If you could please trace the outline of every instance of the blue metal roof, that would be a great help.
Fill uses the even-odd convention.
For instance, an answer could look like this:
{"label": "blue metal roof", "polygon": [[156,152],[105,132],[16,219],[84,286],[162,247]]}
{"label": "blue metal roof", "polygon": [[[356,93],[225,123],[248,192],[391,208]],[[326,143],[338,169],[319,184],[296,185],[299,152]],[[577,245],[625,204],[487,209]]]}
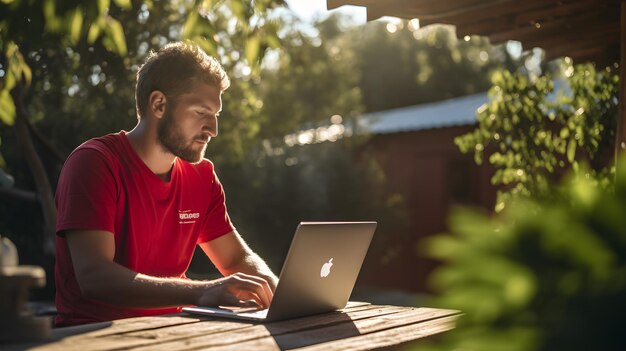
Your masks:
{"label": "blue metal roof", "polygon": [[415,131],[445,127],[469,125],[476,123],[476,110],[482,105],[488,102],[487,92],[476,94],[435,102],[400,108],[370,113],[363,115],[360,120],[360,127],[374,134],[382,134]]}

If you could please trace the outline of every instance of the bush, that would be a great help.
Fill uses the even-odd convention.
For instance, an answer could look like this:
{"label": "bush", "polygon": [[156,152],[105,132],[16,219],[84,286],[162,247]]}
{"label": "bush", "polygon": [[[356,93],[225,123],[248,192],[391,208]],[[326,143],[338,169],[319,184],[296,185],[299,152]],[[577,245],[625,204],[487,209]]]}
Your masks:
{"label": "bush", "polygon": [[453,235],[439,235],[428,241],[426,247],[430,255],[443,260],[445,264],[432,274],[431,283],[443,293],[435,301],[439,306],[464,311],[457,328],[446,335],[437,347],[447,350],[623,350],[626,345],[626,335],[621,331],[626,319],[626,216],[626,172],[623,167],[618,171],[614,186],[606,187],[606,181],[596,179],[584,170],[568,176],[561,186],[555,189],[555,196],[540,200],[518,199],[500,214],[492,218],[475,210],[463,209],[456,210],[451,217],[450,225]]}
{"label": "bush", "polygon": [[618,76],[611,68],[597,69],[591,64],[574,65],[568,58],[561,62],[562,79],[558,79],[558,75],[547,73],[538,77],[528,77],[520,73],[511,73],[505,70],[496,71],[492,77],[493,86],[489,91],[490,102],[477,109],[478,126],[474,131],[456,138],[455,142],[463,153],[473,152],[478,165],[485,159],[496,168],[492,183],[500,186],[495,209],[500,212],[510,201],[519,196],[536,198],[551,195],[551,189],[548,184],[558,178],[568,170],[577,167],[580,160],[591,162],[591,173],[603,178],[612,170],[607,167],[613,159],[617,109]]}

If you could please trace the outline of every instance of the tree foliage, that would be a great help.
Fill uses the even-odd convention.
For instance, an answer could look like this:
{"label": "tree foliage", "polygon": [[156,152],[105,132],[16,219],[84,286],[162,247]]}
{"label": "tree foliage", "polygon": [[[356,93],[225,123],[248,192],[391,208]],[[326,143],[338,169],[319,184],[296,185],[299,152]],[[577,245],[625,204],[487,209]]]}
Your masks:
{"label": "tree foliage", "polygon": [[[2,114],[2,120],[8,124],[12,124],[11,104],[6,95],[21,81],[28,85],[32,78],[30,66],[36,63],[24,61],[24,57],[43,49],[53,49],[100,44],[108,51],[123,57],[128,55],[127,36],[124,26],[133,22],[144,24],[151,18],[160,23],[160,33],[151,32],[145,28],[142,33],[144,41],[150,37],[193,40],[209,53],[220,57],[226,66],[230,67],[245,61],[256,73],[266,50],[270,47],[278,48],[280,44],[277,34],[279,24],[269,19],[267,11],[282,4],[281,0],[265,0],[252,2],[243,0],[214,1],[210,0],[197,1],[183,0],[162,2],[121,0],[75,1],[61,1],[47,0],[35,3],[24,0],[5,0],[0,3],[0,46],[3,52],[2,68],[5,73],[1,90],[2,102],[10,108]],[[142,40],[136,37],[130,42],[140,44]],[[158,39],[148,44],[164,44]]]}
{"label": "tree foliage", "polygon": [[321,36],[312,37],[297,30],[290,31],[283,38],[284,52],[274,64],[262,73],[263,86],[259,87],[263,100],[263,107],[257,117],[261,128],[259,137],[265,139],[278,139],[282,142],[283,136],[308,127],[315,127],[319,124],[328,124],[331,116],[339,115],[345,118],[354,118],[363,111],[361,92],[359,85],[360,72],[354,63],[360,59],[351,47],[350,36],[343,34],[329,35],[330,28],[334,28],[338,33],[341,20],[338,16],[332,16],[321,22],[317,23],[316,28]]}
{"label": "tree foliage", "polygon": [[496,72],[492,77],[493,86],[489,91],[490,101],[477,110],[478,127],[472,132],[459,137],[455,141],[463,153],[473,152],[477,164],[485,159],[497,169],[491,183],[505,187],[498,194],[496,210],[500,212],[513,196],[547,196],[552,192],[548,182],[571,168],[578,169],[580,158],[592,164],[591,174],[610,172],[607,168],[612,157],[616,123],[618,76],[609,68],[598,70],[592,64],[574,65],[566,59],[563,63],[564,80],[556,80],[553,74],[548,73],[537,77],[529,77],[520,73],[513,73],[503,70]]}
{"label": "tree foliage", "polygon": [[508,54],[503,47],[491,46],[486,38],[476,36],[463,40],[458,40],[451,26],[430,26],[415,30],[408,21],[396,24],[396,31],[390,34],[385,23],[375,23],[363,30],[353,30],[350,34],[359,68],[362,73],[360,81],[366,111],[376,111],[457,97],[487,90],[489,86],[489,73],[503,64]]}

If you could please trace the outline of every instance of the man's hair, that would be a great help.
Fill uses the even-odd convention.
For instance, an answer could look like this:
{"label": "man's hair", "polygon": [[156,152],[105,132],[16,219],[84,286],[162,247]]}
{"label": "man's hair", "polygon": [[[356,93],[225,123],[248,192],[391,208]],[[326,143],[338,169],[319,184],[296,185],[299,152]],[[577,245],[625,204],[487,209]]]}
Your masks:
{"label": "man's hair", "polygon": [[198,45],[188,42],[174,42],[166,45],[157,52],[151,51],[143,64],[138,71],[135,95],[138,118],[145,114],[149,101],[150,94],[157,90],[163,92],[168,98],[172,99],[181,94],[186,93],[193,81],[197,81],[212,85],[223,91],[229,87],[230,81],[225,71],[221,65],[215,58],[208,55]]}

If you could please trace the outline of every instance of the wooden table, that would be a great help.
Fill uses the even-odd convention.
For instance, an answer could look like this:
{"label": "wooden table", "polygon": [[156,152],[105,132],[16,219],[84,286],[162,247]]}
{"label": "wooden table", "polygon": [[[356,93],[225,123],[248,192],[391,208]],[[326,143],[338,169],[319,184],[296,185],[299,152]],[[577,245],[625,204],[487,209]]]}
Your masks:
{"label": "wooden table", "polygon": [[278,350],[282,349],[331,350],[361,350],[392,346],[443,332],[452,329],[459,312],[452,310],[372,305],[365,303],[351,302],[341,313],[337,312],[263,324],[183,314],[132,318],[72,327],[54,329],[51,338],[42,342],[1,345],[1,350],[117,350],[121,349],[146,350],[178,350],[201,349],[230,350]]}

